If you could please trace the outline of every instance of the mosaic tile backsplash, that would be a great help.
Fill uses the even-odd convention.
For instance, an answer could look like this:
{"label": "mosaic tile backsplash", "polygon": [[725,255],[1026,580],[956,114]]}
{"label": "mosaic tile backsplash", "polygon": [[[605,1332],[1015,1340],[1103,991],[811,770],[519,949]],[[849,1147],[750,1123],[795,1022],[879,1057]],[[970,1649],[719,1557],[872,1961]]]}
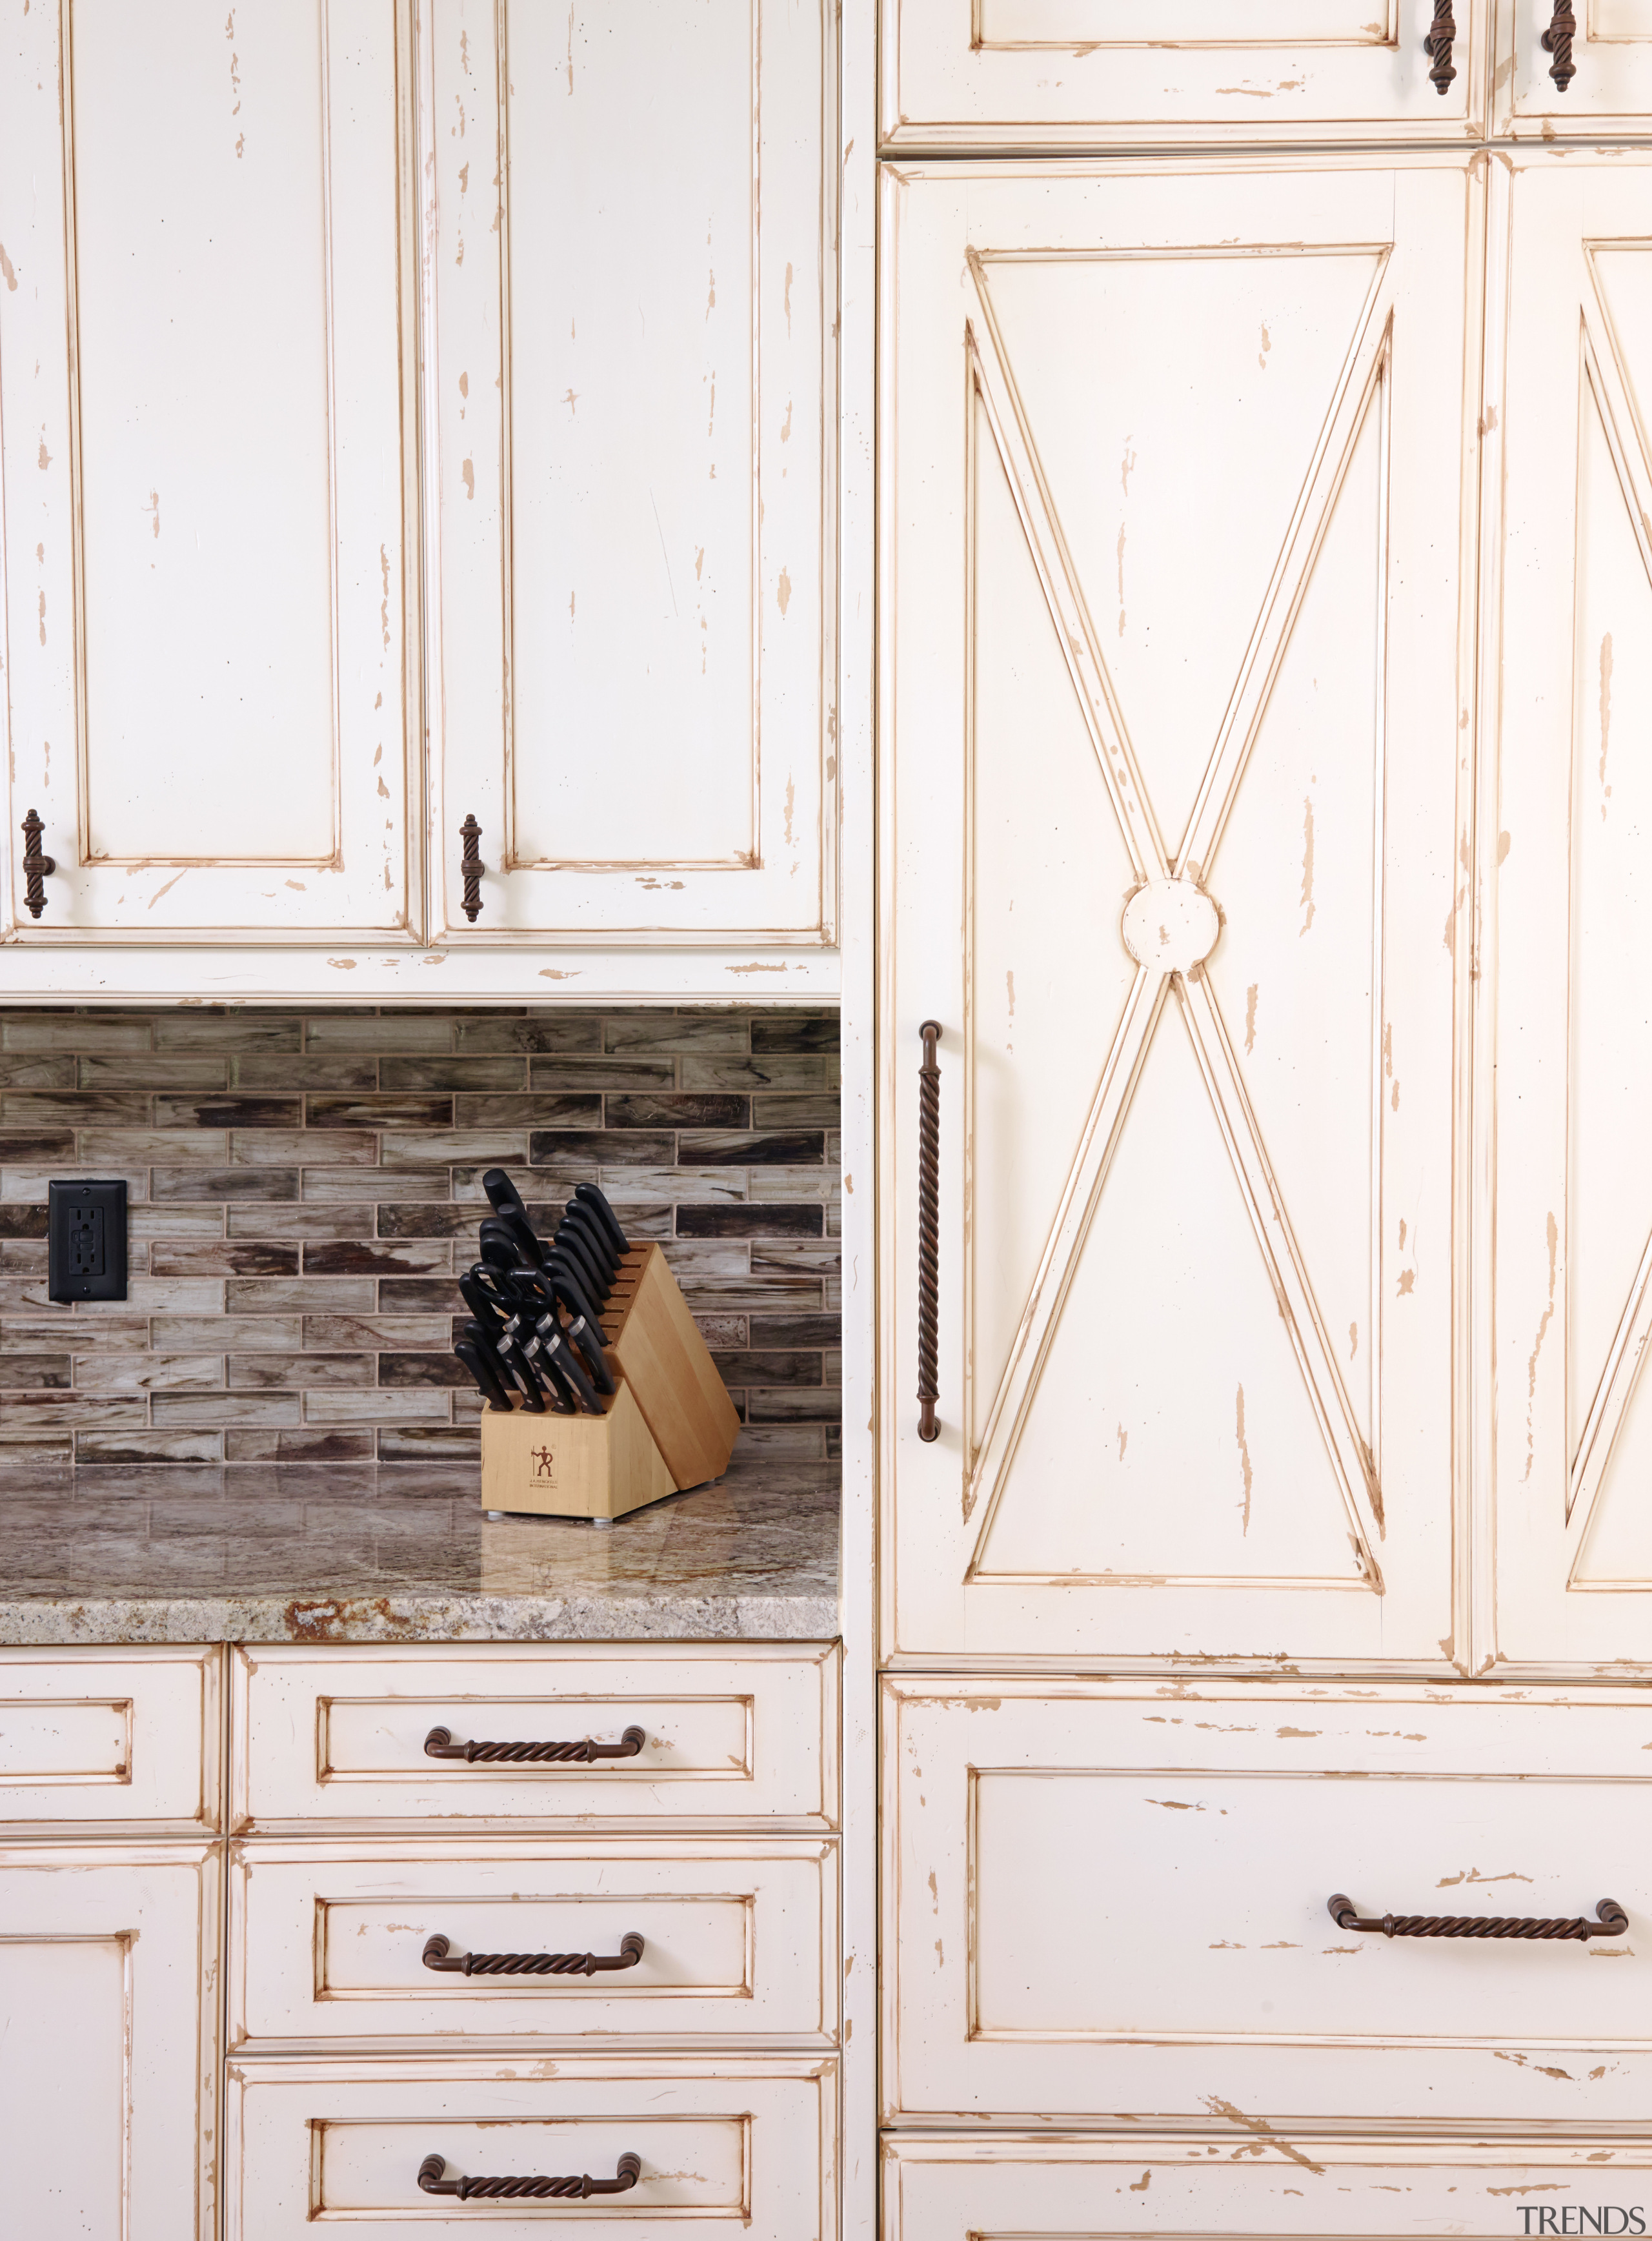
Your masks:
{"label": "mosaic tile backsplash", "polygon": [[[835,1012],[183,1010],[0,1012],[0,1470],[72,1460],[90,1464],[474,1461],[481,1401],[449,1348],[464,1313],[453,1277],[473,1259],[485,1168],[505,1166],[544,1230],[581,1179],[601,1184],[632,1236],[662,1243],[745,1422],[742,1445],[800,1458],[836,1455],[840,1408],[838,1030]],[[54,1306],[47,1296],[47,1183],[80,1176],[126,1177],[130,1201],[130,1294],[124,1302]]]}

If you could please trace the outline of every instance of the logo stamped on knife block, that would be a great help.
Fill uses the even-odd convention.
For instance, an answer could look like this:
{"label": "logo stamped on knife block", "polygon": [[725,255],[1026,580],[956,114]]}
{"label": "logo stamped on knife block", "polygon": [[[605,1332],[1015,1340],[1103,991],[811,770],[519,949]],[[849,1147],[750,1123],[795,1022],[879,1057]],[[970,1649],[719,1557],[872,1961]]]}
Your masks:
{"label": "logo stamped on knife block", "polygon": [[545,1446],[530,1450],[530,1457],[533,1466],[533,1475],[536,1480],[550,1478],[553,1475],[552,1468],[554,1458],[553,1452]]}

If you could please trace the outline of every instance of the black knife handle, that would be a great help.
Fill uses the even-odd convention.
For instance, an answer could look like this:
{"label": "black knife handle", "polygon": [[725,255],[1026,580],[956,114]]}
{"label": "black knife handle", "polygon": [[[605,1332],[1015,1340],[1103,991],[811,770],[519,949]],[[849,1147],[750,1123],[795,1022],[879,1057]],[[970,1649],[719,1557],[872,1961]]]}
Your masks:
{"label": "black knife handle", "polygon": [[592,1210],[609,1234],[617,1252],[622,1255],[630,1249],[628,1241],[610,1202],[599,1186],[582,1181],[574,1187],[574,1198]]}
{"label": "black knife handle", "polygon": [[620,1258],[605,1230],[589,1210],[577,1201],[571,1201],[565,1211],[558,1234],[569,1233],[582,1243],[605,1281],[611,1285],[619,1268]]}
{"label": "black knife handle", "polygon": [[505,1169],[494,1167],[485,1172],[481,1179],[483,1188],[492,1207],[498,1214],[512,1209],[525,1221],[528,1217],[525,1204]]}
{"label": "black knife handle", "polygon": [[567,1351],[579,1360],[597,1392],[611,1395],[616,1389],[614,1377],[609,1368],[599,1339],[592,1335],[592,1328],[581,1315],[565,1325],[559,1323],[554,1313],[549,1313],[538,1320],[535,1328],[542,1342],[547,1342],[553,1335],[561,1341]]}
{"label": "black knife handle", "polygon": [[599,1322],[596,1308],[587,1293],[584,1279],[568,1255],[558,1248],[553,1249],[546,1265],[545,1275],[552,1288],[576,1315],[584,1316],[596,1328]]}
{"label": "black knife handle", "polygon": [[588,1294],[602,1303],[612,1288],[612,1279],[599,1262],[589,1241],[582,1232],[572,1228],[565,1215],[555,1234],[552,1248],[564,1254],[580,1277]]}
{"label": "black knife handle", "polygon": [[545,1413],[546,1406],[543,1384],[522,1350],[514,1333],[508,1331],[498,1341],[496,1350],[498,1358],[510,1368],[523,1393],[525,1405],[530,1413]]}
{"label": "black knife handle", "polygon": [[457,1357],[471,1373],[491,1410],[500,1413],[512,1413],[512,1404],[505,1388],[485,1353],[467,1336],[456,1341],[453,1349]]}
{"label": "black knife handle", "polygon": [[940,1435],[934,1410],[938,1395],[939,1157],[940,1141],[940,1074],[935,1049],[942,1031],[938,1021],[925,1021],[919,1031],[925,1050],[920,1070],[919,1193],[919,1290],[918,1324],[920,1439],[931,1443]]}
{"label": "black knife handle", "polygon": [[574,1348],[565,1341],[559,1332],[554,1331],[532,1341],[560,1377],[566,1379],[585,1413],[599,1415],[603,1413],[596,1391]]}

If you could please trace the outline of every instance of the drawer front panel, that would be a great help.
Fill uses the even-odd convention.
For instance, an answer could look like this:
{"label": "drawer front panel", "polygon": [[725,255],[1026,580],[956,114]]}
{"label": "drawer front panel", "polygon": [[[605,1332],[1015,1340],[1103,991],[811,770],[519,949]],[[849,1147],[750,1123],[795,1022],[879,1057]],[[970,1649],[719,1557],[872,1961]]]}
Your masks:
{"label": "drawer front panel", "polygon": [[1276,2142],[1265,2148],[1227,2130],[1212,2138],[1127,2142],[903,2140],[891,2145],[884,2173],[884,2241],[960,2241],[982,2233],[1087,2238],[1111,2235],[1322,2237],[1505,2237],[1545,2232],[1634,2234],[1652,2230],[1652,2156],[1644,2145],[1358,2144],[1340,2141]]}
{"label": "drawer front panel", "polygon": [[219,1652],[191,1649],[160,1651],[0,1651],[0,1829],[32,1833],[51,1830],[85,1831],[101,1823],[150,1833],[201,1834],[215,1830],[219,1823]]}
{"label": "drawer front panel", "polygon": [[[231,1867],[231,2044],[384,2045],[465,2038],[587,2043],[616,2034],[652,2042],[782,2037],[826,2045],[834,2037],[837,1997],[837,1865],[835,1840],[783,1843],[538,1847],[530,1856],[493,1842],[378,1844],[369,1856],[338,1843],[283,1845],[261,1840],[234,1848]],[[644,1940],[640,1959],[623,1970],[563,1974],[432,1969],[423,1958],[430,1939],[445,1938],[448,1962],[485,1956],[623,1956],[623,1941],[634,1932]]]}
{"label": "drawer front panel", "polygon": [[[690,2224],[694,2232],[762,2233],[767,2241],[826,2241],[834,2231],[834,2075],[830,2065],[721,2065],[716,2077],[701,2065],[646,2063],[559,2065],[553,2078],[516,2078],[495,2064],[405,2062],[393,2066],[233,2063],[229,2066],[227,2231],[231,2241],[284,2241],[331,2217],[390,2241],[465,2218],[505,2238],[542,2234],[549,2223],[596,2231],[618,2222],[630,2241],[657,2241]],[[440,2184],[476,2177],[568,2177],[612,2180],[628,2155],[641,2165],[634,2184],[622,2193],[580,2199],[465,2200],[423,2191],[418,2177],[427,2158],[441,2157]]]}
{"label": "drawer front panel", "polygon": [[[886,1932],[894,2058],[889,2068],[893,2114],[1087,2121],[1103,2112],[1198,2121],[1220,2105],[1287,2119],[1608,2121],[1632,2117],[1652,2079],[1652,1882],[1644,1863],[1652,1704],[1625,1691],[1582,1701],[1541,1690],[1515,1701],[1475,1691],[1095,1685],[1041,1696],[1032,1685],[995,1684],[992,1696],[888,1689],[886,1763],[893,1791]],[[1358,1917],[1588,1919],[1605,1897],[1627,1910],[1627,1930],[1587,1938],[1395,1937],[1339,1926],[1327,1903],[1345,1893]]]}
{"label": "drawer front panel", "polygon": [[881,10],[880,133],[886,151],[1098,150],[1124,144],[1181,145],[1243,141],[1463,140],[1483,118],[1487,0],[1455,0],[1455,77],[1439,88],[1423,43],[1434,16],[1433,0],[1387,0],[1387,5],[1347,5],[1334,0],[1160,0],[1148,11],[1121,0],[893,0]]}
{"label": "drawer front panel", "polygon": [[[625,1821],[718,1822],[779,1819],[823,1829],[836,1823],[837,1650],[833,1648],[716,1655],[630,1648],[619,1651],[371,1651],[365,1655],[246,1649],[237,1653],[232,1678],[238,1751],[232,1774],[235,1829],[274,1832],[314,1822],[476,1827]],[[633,1754],[592,1759],[431,1756],[425,1742],[441,1729],[453,1748],[470,1745],[619,1744],[634,1727],[644,1738]]]}

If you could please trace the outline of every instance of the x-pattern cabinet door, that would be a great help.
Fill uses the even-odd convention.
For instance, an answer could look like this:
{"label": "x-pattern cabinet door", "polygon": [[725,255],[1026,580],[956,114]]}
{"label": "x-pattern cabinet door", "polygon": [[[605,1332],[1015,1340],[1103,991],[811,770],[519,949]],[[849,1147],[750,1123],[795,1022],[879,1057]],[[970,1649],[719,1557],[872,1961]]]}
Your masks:
{"label": "x-pattern cabinet door", "polygon": [[[1455,1121],[1470,771],[1462,550],[1474,528],[1464,479],[1475,423],[1481,187],[1467,160],[1140,166],[1100,171],[903,171],[886,184],[883,505],[885,1489],[893,1507],[887,1653],[1443,1661],[1452,1655],[1459,1270]],[[940,1021],[940,1438],[918,1437],[919,1029]]]}
{"label": "x-pattern cabinet door", "polygon": [[1652,163],[1646,155],[1533,155],[1515,159],[1495,187],[1493,267],[1508,279],[1493,306],[1493,348],[1506,365],[1488,411],[1500,411],[1506,500],[1501,539],[1487,554],[1500,570],[1502,629],[1489,661],[1501,719],[1497,773],[1495,1254],[1496,1656],[1617,1673],[1652,1659],[1652,1384],[1644,1369],[1652,1323],[1652,1012],[1647,1002],[1648,833],[1652,810]]}

